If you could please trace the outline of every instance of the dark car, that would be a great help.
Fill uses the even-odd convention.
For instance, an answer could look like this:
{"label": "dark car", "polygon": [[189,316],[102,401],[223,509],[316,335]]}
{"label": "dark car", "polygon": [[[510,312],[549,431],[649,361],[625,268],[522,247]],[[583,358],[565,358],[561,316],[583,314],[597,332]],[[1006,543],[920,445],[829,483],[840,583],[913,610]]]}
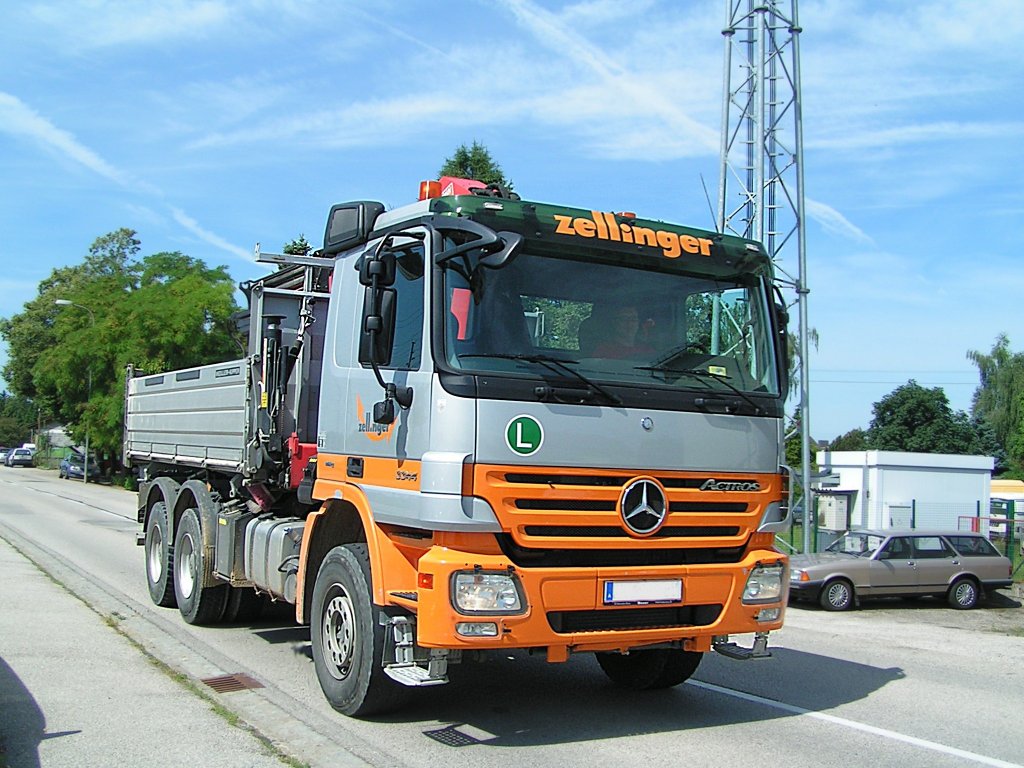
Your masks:
{"label": "dark car", "polygon": [[[84,456],[77,454],[71,454],[60,461],[59,470],[59,477],[66,479],[83,479],[85,472],[85,463]],[[99,464],[96,459],[91,457],[88,464],[88,480],[98,481],[101,475],[101,470]]]}
{"label": "dark car", "polygon": [[6,461],[7,466],[14,467],[21,466],[25,466],[29,467],[33,466],[33,452],[28,449],[19,448],[12,451],[8,454]]}
{"label": "dark car", "polygon": [[973,609],[982,598],[986,589],[1004,588],[1011,585],[1012,564],[981,533],[914,530],[858,530],[849,532],[818,554],[794,555],[790,560],[790,599],[817,600],[825,610],[840,611],[852,608],[860,598],[890,596],[910,597],[928,595],[944,597],[954,609]]}

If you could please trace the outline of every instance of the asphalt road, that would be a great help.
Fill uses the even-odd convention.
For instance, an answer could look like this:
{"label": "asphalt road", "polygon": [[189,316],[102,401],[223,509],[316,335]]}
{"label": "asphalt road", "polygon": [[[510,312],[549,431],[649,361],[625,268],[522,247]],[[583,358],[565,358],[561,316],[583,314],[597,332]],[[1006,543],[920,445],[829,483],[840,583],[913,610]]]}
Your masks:
{"label": "asphalt road", "polygon": [[497,657],[487,663],[453,667],[450,685],[424,690],[403,714],[362,722],[338,715],[324,702],[311,666],[308,629],[295,626],[283,610],[253,626],[189,627],[173,611],[152,606],[144,583],[142,547],[135,546],[134,495],[117,489],[58,480],[53,472],[0,468],[0,534],[104,614],[116,617],[120,628],[168,665],[195,680],[231,672],[250,675],[265,687],[216,695],[224,705],[290,755],[311,765],[444,766],[610,766],[747,765],[819,766],[898,765],[902,768],[980,765],[1024,765],[1024,607],[1000,594],[991,608],[959,613],[931,600],[879,604],[843,615],[790,607],[785,629],[772,635],[773,658],[739,663],[710,653],[691,682],[668,691],[632,693],[612,687],[589,655],[556,665],[523,653]]}

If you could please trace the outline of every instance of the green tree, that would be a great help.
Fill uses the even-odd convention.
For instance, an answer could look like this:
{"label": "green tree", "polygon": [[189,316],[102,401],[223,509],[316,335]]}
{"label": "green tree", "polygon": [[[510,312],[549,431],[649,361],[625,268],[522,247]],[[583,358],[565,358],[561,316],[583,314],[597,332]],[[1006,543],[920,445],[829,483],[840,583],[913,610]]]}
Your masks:
{"label": "green tree", "polygon": [[[9,357],[4,374],[16,394],[32,398],[38,407],[64,422],[75,441],[82,441],[86,430],[97,450],[120,453],[122,419],[124,367],[130,362],[149,372],[193,366],[239,355],[231,318],[238,308],[234,299],[234,284],[225,267],[208,268],[203,262],[174,251],[137,258],[141,246],[133,230],[121,229],[97,239],[80,265],[56,269],[39,287],[39,295],[28,302],[22,312],[0,323],[0,333],[8,343]],[[73,303],[69,306],[55,306],[56,299]]]}
{"label": "green tree", "polygon": [[13,395],[5,391],[0,394],[0,446],[15,446],[28,441],[35,426],[39,415],[37,407],[32,401],[24,397]]}
{"label": "green tree", "polygon": [[834,451],[863,451],[869,449],[868,438],[868,434],[863,428],[855,428],[834,439],[829,448]]}
{"label": "green tree", "polygon": [[459,146],[451,157],[446,158],[438,173],[438,177],[447,176],[472,179],[488,184],[497,184],[510,191],[514,188],[511,180],[506,178],[500,166],[492,157],[490,153],[484,145],[474,141],[468,149],[465,144]]}
{"label": "green tree", "polygon": [[990,430],[985,430],[981,424],[962,411],[953,412],[944,391],[940,387],[926,388],[911,379],[873,405],[873,417],[868,432],[868,446],[872,449],[881,450],[994,456],[999,460],[1001,453]]}
{"label": "green tree", "polygon": [[973,396],[972,415],[989,426],[998,442],[1006,452],[1008,465],[1015,474],[1024,475],[1024,354],[1011,352],[1008,337],[1000,333],[988,354],[972,350],[967,353],[968,358],[978,367],[980,383]]}
{"label": "green tree", "polygon": [[283,246],[283,253],[289,255],[298,255],[303,256],[307,255],[313,250],[313,246],[305,239],[304,234],[301,234],[296,238]]}

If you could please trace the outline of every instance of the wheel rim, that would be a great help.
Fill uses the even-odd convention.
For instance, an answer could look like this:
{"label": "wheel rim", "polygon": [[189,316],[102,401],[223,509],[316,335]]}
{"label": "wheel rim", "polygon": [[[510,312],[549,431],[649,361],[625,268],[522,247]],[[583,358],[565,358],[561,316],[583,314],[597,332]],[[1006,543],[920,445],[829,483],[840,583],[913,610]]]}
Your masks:
{"label": "wheel rim", "polygon": [[191,533],[187,532],[182,536],[176,555],[176,580],[182,596],[187,599],[192,595],[197,580],[198,566],[195,546]]}
{"label": "wheel rim", "polygon": [[348,676],[351,670],[355,645],[355,615],[353,603],[343,585],[335,584],[330,591],[331,597],[325,606],[321,630],[322,642],[330,673],[335,679],[342,680]]}
{"label": "wheel rim", "polygon": [[969,582],[963,582],[956,587],[954,595],[957,603],[962,606],[968,606],[972,604],[975,598],[975,589],[973,584]]}
{"label": "wheel rim", "polygon": [[837,583],[829,586],[827,593],[827,599],[830,605],[836,608],[843,608],[848,604],[849,598],[849,593],[845,584]]}
{"label": "wheel rim", "polygon": [[153,525],[150,530],[147,539],[147,553],[148,571],[151,583],[156,583],[160,580],[164,568],[162,552],[163,548],[163,533],[160,525]]}

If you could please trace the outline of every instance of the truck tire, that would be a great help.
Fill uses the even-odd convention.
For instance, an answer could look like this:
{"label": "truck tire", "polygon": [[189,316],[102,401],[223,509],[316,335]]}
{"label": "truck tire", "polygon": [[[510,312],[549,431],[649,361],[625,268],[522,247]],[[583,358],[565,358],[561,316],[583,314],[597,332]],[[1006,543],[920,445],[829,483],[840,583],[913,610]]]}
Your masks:
{"label": "truck tire", "polygon": [[267,602],[265,597],[249,587],[229,587],[223,618],[224,623],[246,623],[253,622],[259,619]]}
{"label": "truck tire", "polygon": [[607,676],[617,685],[634,690],[644,690],[668,688],[679,684],[690,678],[696,670],[703,656],[701,652],[694,652],[677,649],[652,649],[635,651],[628,654],[623,654],[612,652],[601,652],[596,654],[598,663]]}
{"label": "truck tire", "polygon": [[410,695],[409,689],[395,682],[383,672],[383,652],[386,628],[377,621],[381,610],[371,601],[371,580],[367,544],[357,543],[336,547],[327,554],[318,572],[312,596],[311,627],[312,653],[317,676],[325,696],[333,708],[346,715],[358,717],[391,711],[402,705]]}
{"label": "truck tire", "polygon": [[192,507],[184,511],[177,527],[174,550],[174,588],[179,610],[186,623],[198,625],[216,623],[221,619],[226,605],[228,584],[221,584],[210,587],[202,586],[212,573],[212,564],[206,561],[200,522],[197,511]]}
{"label": "truck tire", "polygon": [[157,605],[163,607],[176,607],[173,572],[173,551],[171,540],[168,511],[165,503],[161,501],[154,504],[150,511],[146,526],[145,541],[145,567],[149,591],[152,601]]}

